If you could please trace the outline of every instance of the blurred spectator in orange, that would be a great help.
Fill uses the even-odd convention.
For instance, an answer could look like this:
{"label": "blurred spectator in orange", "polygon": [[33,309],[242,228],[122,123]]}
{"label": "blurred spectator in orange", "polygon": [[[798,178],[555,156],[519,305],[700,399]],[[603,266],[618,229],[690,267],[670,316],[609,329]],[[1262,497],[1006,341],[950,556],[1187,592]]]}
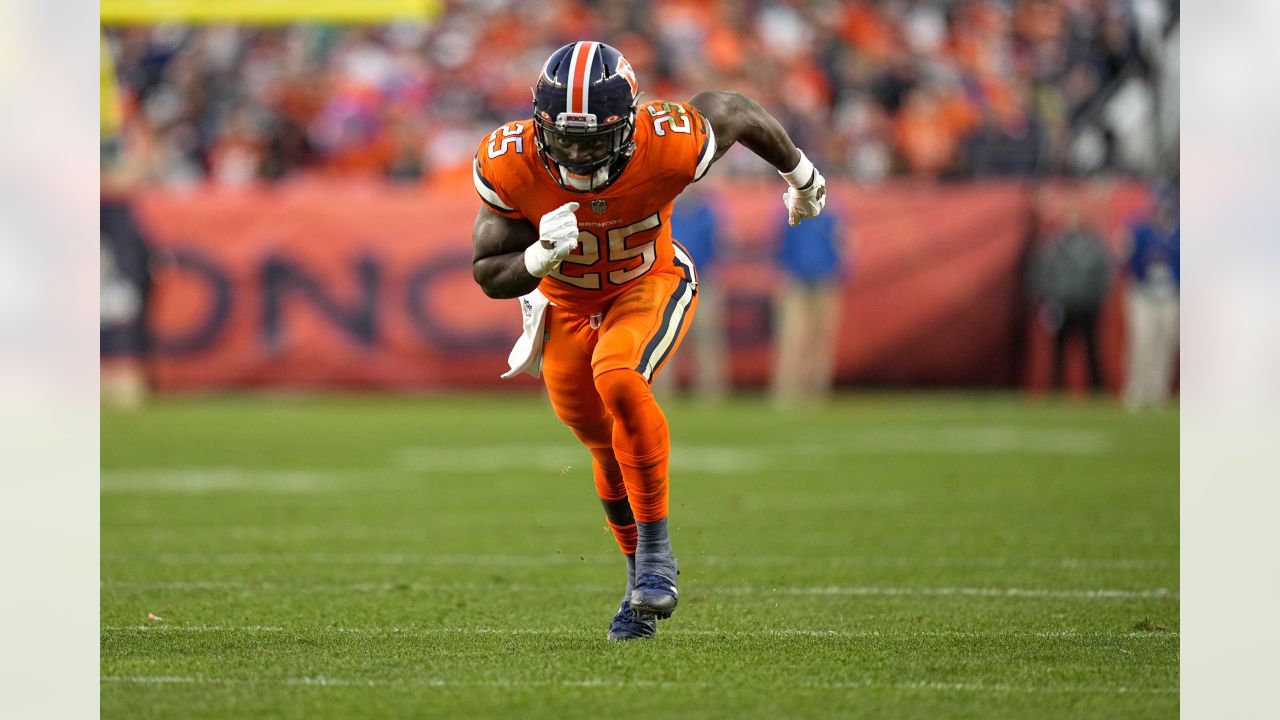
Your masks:
{"label": "blurred spectator in orange", "polygon": [[263,134],[250,108],[242,106],[233,110],[208,152],[210,177],[217,183],[232,186],[244,186],[256,180],[260,173],[264,159]]}
{"label": "blurred spectator in orange", "polygon": [[896,126],[897,139],[909,171],[916,176],[937,177],[954,164],[959,143],[977,123],[978,113],[957,91],[945,94],[941,83],[929,83],[918,86],[909,93],[904,107],[898,116]]}
{"label": "blurred spectator in orange", "polygon": [[384,176],[395,182],[410,183],[421,181],[427,173],[426,158],[426,136],[420,119],[404,113],[389,113],[386,119],[387,125],[385,132],[388,153],[383,169]]}
{"label": "blurred spectator in orange", "polygon": [[897,51],[896,32],[883,15],[881,6],[868,0],[850,0],[846,5],[842,30],[844,39],[860,53],[877,63],[886,63]]}

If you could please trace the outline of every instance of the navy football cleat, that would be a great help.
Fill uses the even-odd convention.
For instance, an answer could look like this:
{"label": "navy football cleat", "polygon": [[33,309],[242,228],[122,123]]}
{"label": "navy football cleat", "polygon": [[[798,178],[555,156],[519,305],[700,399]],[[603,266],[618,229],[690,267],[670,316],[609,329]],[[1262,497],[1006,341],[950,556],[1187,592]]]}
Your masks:
{"label": "navy football cleat", "polygon": [[656,634],[657,624],[654,618],[641,616],[634,612],[627,601],[623,601],[620,609],[612,621],[607,637],[610,641],[625,641],[651,638]]}
{"label": "navy football cleat", "polygon": [[660,575],[652,574],[642,576],[637,579],[630,598],[630,606],[638,615],[646,617],[652,616],[661,619],[669,618],[678,604],[678,592],[676,582]]}

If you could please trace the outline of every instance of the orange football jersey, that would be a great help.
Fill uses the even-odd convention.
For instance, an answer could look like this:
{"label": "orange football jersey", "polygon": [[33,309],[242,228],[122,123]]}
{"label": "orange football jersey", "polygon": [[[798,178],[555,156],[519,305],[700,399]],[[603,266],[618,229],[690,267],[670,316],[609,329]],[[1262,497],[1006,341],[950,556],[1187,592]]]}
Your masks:
{"label": "orange football jersey", "polygon": [[[705,175],[715,154],[715,139],[709,123],[695,108],[684,103],[652,101],[641,105],[636,115],[635,148],[630,161],[613,183],[596,192],[577,192],[561,188],[537,154],[533,119],[507,123],[481,141],[473,168],[474,185],[488,209],[511,219],[525,219],[537,227],[542,216],[567,202],[578,202],[579,245],[558,268],[543,279],[538,288],[556,305],[576,314],[598,313],[631,282],[649,273],[676,271],[674,245],[669,222],[674,200],[687,185]],[[685,256],[681,264],[692,266]]]}

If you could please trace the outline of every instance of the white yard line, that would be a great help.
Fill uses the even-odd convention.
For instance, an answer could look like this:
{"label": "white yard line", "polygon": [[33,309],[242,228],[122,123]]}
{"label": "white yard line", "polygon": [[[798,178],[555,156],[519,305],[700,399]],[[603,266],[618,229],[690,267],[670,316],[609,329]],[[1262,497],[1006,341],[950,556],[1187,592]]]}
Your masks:
{"label": "white yard line", "polygon": [[[852,596],[915,596],[1056,599],[1138,599],[1153,598],[1178,599],[1178,592],[1167,588],[1133,589],[1093,588],[1067,589],[1001,587],[904,587],[827,585],[823,586],[790,586],[768,587],[738,586],[697,586],[699,593],[727,595]],[[429,583],[299,581],[295,582],[190,580],[184,581],[143,581],[105,580],[100,583],[105,588],[125,588],[184,591],[193,590],[266,590],[379,592],[411,590],[517,592],[536,590],[546,592],[546,587],[521,584]],[[563,592],[587,593],[610,592],[609,586],[562,586],[556,588]]]}
{"label": "white yard line", "polygon": [[[602,688],[654,687],[671,689],[722,688],[727,686],[721,683],[629,680],[594,678],[567,680],[518,680],[476,681],[430,678],[391,681],[319,676],[272,678],[223,678],[203,676],[119,676],[109,675],[100,677],[101,682],[156,685],[234,685],[267,686],[472,688],[529,688],[533,687]],[[1178,694],[1178,688],[1133,688],[1125,686],[1018,686],[1005,684],[959,683],[924,681],[897,683],[880,683],[872,681],[825,682],[802,683],[794,687],[809,690],[847,690],[968,692],[1004,694]]]}
{"label": "white yard line", "polygon": [[[456,447],[417,446],[400,448],[395,467],[415,472],[463,474],[489,473],[516,470],[535,473],[548,469],[580,468],[585,472],[590,473],[590,457],[582,447],[568,443],[556,446],[525,444],[503,444]],[[717,474],[737,474],[755,471],[766,465],[784,465],[791,462],[792,449],[782,446],[764,449],[705,445],[687,445],[672,448],[670,465],[673,472]]]}
{"label": "white yard line", "polygon": [[592,556],[544,555],[455,554],[369,553],[287,553],[262,553],[190,554],[160,553],[153,555],[131,554],[106,554],[102,559],[108,563],[116,562],[188,566],[297,564],[402,566],[402,565],[502,567],[540,567],[550,565],[578,564],[585,562],[614,564],[621,562],[617,554]]}
{"label": "white yard line", "polygon": [[[273,547],[341,541],[352,547],[389,543],[397,547],[409,547],[423,541],[424,530],[408,525],[343,525],[295,522],[271,525],[208,524],[167,527],[154,525],[155,517],[145,524],[111,524],[106,527],[105,548],[119,543],[119,538],[128,538],[131,543],[158,548],[187,545],[193,538],[210,547],[227,547],[236,543],[268,544]],[[1136,569],[1146,563],[1163,563],[1162,567],[1177,567],[1179,550],[1177,533],[1131,538],[1115,545],[1114,553],[1131,552],[1138,548],[1168,556],[1168,561],[1152,560],[1089,558],[1030,558],[1025,561],[1033,566],[1058,564],[1066,568],[1073,564],[1106,567],[1112,562],[1115,569]],[[944,565],[977,565],[997,567],[1018,567],[1022,560],[1002,557],[928,556],[876,556],[840,555],[835,551],[825,551],[831,554],[825,561],[835,564],[863,564],[914,565],[925,563]],[[825,548],[833,539],[830,529],[810,529],[798,527],[788,533],[789,540],[817,548]],[[752,554],[725,557],[724,563],[749,563],[754,556],[760,564],[795,565],[795,556]],[[468,515],[434,517],[430,519],[434,530],[460,528],[475,529],[476,518]],[[541,526],[582,529],[579,520],[547,513],[535,521]],[[525,558],[514,562],[535,562],[548,555],[504,555],[510,558]],[[850,548],[851,553],[866,551],[867,545]],[[608,532],[602,521],[599,530],[607,537]],[[490,556],[484,553],[465,555],[469,557]],[[953,548],[946,546],[937,550],[945,553]],[[813,559],[804,557],[805,564]]]}
{"label": "white yard line", "polygon": [[105,470],[101,473],[100,493],[115,493],[206,494],[220,492],[287,494],[312,494],[338,491],[387,473],[379,470],[357,471],[340,471],[309,469],[266,470],[235,467],[206,467],[202,468],[158,468],[118,470]]}
{"label": "white yard line", "polygon": [[[852,639],[871,638],[893,639],[1030,637],[1064,639],[1170,639],[1179,637],[1178,631],[1140,632],[1081,631],[1073,629],[1039,631],[975,631],[953,630],[886,632],[862,629],[811,629],[761,629],[747,630],[687,629],[665,630],[662,635],[670,637],[691,636],[708,636],[728,639],[764,637],[804,637]],[[143,625],[112,625],[103,627],[102,632],[148,634],[190,634],[223,633],[321,635],[334,634],[413,637],[447,635],[551,636],[560,635],[574,636],[587,632],[583,627],[518,628],[466,627],[416,628],[382,627],[338,627],[288,628],[280,626],[180,625],[152,623]]]}
{"label": "white yard line", "polygon": [[[594,564],[617,564],[618,556],[613,553],[584,556],[568,554],[539,555],[376,553],[281,553],[107,553],[102,559],[109,564],[114,562],[187,566],[296,564],[398,566],[402,565],[539,567],[551,564],[566,565],[586,562]],[[1177,559],[1029,558],[870,556],[841,556],[816,560],[816,564],[828,567],[965,567],[1127,571],[1146,569],[1172,569],[1178,566]],[[783,555],[703,556],[692,557],[690,564],[734,567],[795,566],[801,558]],[[813,558],[803,558],[805,563],[815,563]]]}
{"label": "white yard line", "polygon": [[1114,443],[1109,433],[1092,429],[1048,428],[1003,426],[961,426],[926,428],[917,427],[895,428],[887,427],[855,433],[841,446],[847,454],[974,455],[1023,454],[1084,456],[1101,454],[1110,450]]}
{"label": "white yard line", "polygon": [[[1069,589],[962,587],[906,588],[897,587],[851,586],[795,587],[782,586],[768,591],[792,595],[841,595],[864,596],[893,596],[898,595],[1032,598],[1151,598],[1162,597],[1177,598],[1177,593],[1166,588],[1135,590],[1113,589]],[[761,593],[761,588],[715,588],[706,591],[735,594]]]}

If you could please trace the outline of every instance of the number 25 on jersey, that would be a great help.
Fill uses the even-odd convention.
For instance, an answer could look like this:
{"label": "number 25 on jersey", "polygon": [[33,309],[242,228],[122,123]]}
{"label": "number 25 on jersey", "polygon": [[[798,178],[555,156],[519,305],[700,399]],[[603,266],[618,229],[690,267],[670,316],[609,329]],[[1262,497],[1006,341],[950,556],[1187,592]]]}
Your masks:
{"label": "number 25 on jersey", "polygon": [[516,124],[499,128],[490,133],[487,151],[489,159],[493,159],[505,154],[512,146],[517,154],[523,152],[523,135],[524,127],[521,122]]}
{"label": "number 25 on jersey", "polygon": [[[633,268],[620,267],[608,272],[606,276],[611,285],[622,285],[643,275],[653,266],[656,258],[655,234],[646,241],[629,247],[627,240],[634,235],[659,228],[660,222],[657,212],[642,220],[627,226],[608,230],[606,234],[606,261],[612,263],[625,261],[639,257],[642,261]],[[589,230],[580,230],[579,245],[575,252],[566,257],[563,264],[548,275],[559,280],[583,289],[598,290],[602,287],[601,272],[584,272],[579,275],[564,274],[564,265],[571,264],[584,267],[594,266],[600,259],[600,238]]]}

